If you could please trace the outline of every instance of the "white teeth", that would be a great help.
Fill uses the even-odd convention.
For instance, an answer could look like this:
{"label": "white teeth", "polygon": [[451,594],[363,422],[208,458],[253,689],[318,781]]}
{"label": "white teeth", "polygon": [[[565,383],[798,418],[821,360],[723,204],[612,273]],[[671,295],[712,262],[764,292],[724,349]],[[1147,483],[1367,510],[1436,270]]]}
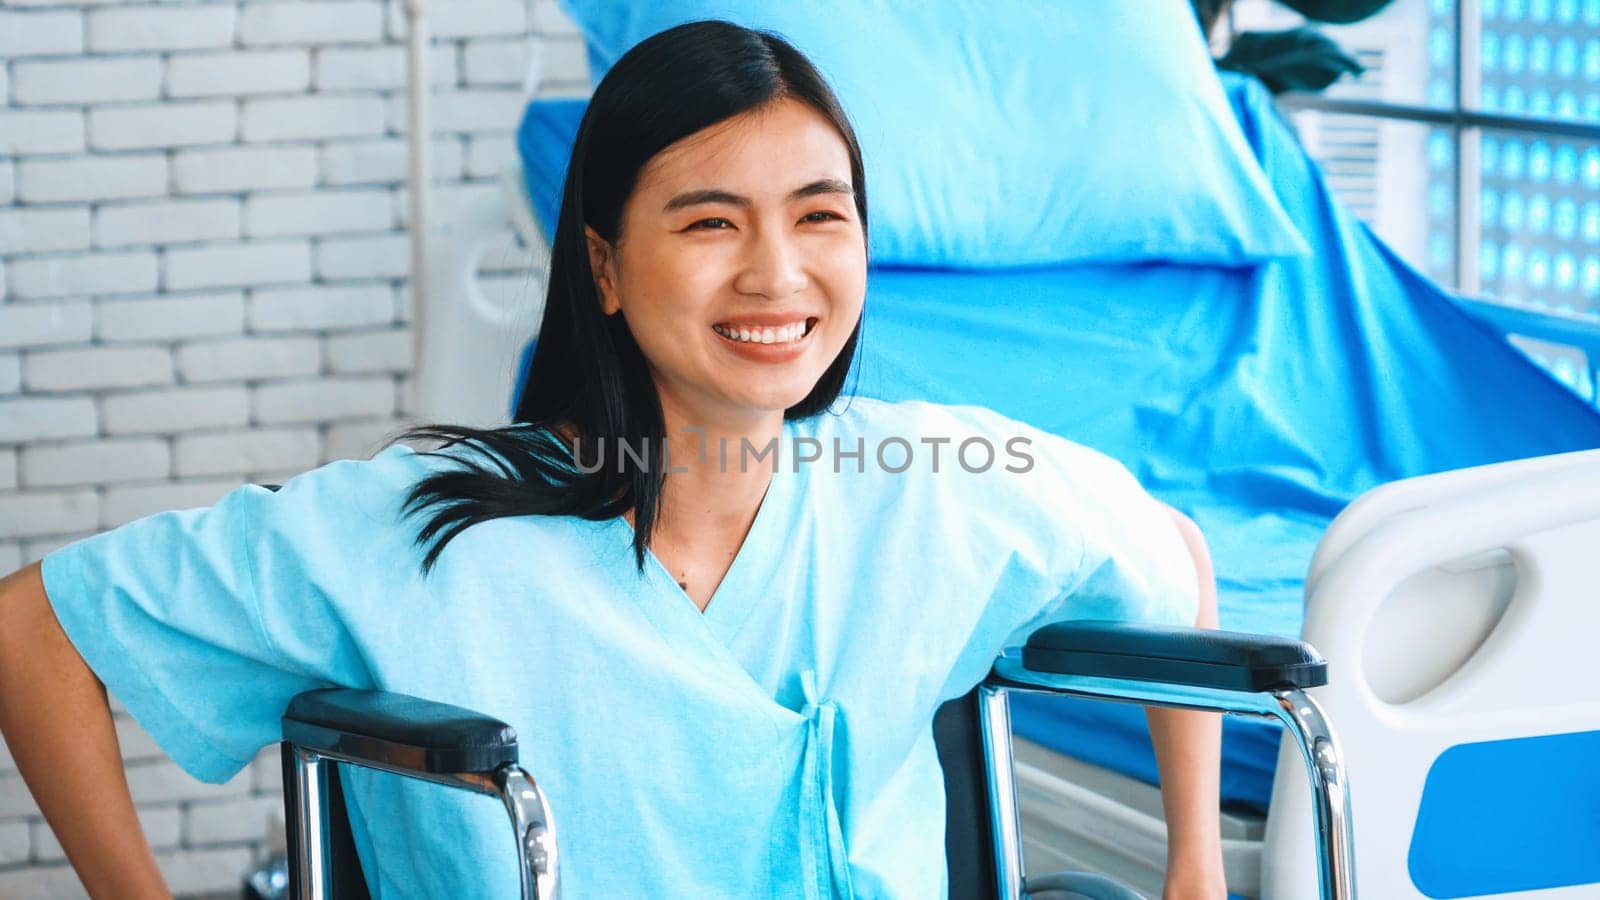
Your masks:
{"label": "white teeth", "polygon": [[715,331],[725,337],[742,342],[766,344],[778,344],[792,342],[804,337],[807,333],[806,322],[799,322],[794,324],[778,327],[762,327],[752,328],[748,327],[732,328],[720,325],[713,326]]}

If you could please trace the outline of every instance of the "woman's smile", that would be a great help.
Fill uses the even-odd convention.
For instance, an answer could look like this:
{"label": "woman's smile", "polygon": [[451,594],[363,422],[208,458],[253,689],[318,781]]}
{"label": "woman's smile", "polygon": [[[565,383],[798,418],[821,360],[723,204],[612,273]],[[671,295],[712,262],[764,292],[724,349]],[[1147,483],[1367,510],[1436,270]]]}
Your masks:
{"label": "woman's smile", "polygon": [[809,349],[811,336],[818,321],[815,317],[793,317],[775,322],[771,316],[764,316],[754,321],[744,320],[721,323],[711,326],[718,339],[718,343],[730,352],[746,360],[764,363],[782,363],[795,359]]}
{"label": "woman's smile", "polygon": [[767,344],[791,342],[802,338],[809,334],[817,319],[809,317],[799,317],[775,324],[770,321],[749,322],[745,321],[722,323],[713,326],[713,330],[724,337],[735,341]]}
{"label": "woman's smile", "polygon": [[792,98],[783,98],[708,127],[658,153],[644,167],[624,208],[619,239],[612,245],[596,234],[591,236],[591,264],[605,315],[621,314],[646,359],[668,418],[704,424],[763,417],[776,429],[785,411],[804,401],[843,352],[860,318],[866,283],[865,235],[855,196],[850,149],[838,129],[814,107]]}
{"label": "woman's smile", "polygon": [[816,326],[816,319],[795,319],[781,325],[761,325],[757,323],[727,323],[723,325],[712,325],[718,344],[739,359],[771,365],[784,364],[798,359],[811,349],[811,334]]}

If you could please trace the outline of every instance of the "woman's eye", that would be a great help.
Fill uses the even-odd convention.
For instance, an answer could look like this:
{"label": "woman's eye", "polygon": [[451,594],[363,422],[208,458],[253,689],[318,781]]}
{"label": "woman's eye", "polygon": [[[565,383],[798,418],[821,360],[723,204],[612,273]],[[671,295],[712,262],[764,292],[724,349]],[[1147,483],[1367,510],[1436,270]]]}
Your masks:
{"label": "woman's eye", "polygon": [[696,222],[691,225],[689,229],[722,230],[732,227],[732,223],[723,218],[708,218]]}

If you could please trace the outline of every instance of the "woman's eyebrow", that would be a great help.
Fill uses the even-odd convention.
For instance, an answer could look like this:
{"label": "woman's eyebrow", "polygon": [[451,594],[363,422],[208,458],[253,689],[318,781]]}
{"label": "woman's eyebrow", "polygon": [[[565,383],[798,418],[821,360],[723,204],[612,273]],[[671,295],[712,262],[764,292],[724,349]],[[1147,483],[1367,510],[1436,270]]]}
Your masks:
{"label": "woman's eyebrow", "polygon": [[[701,189],[681,193],[670,199],[663,208],[663,213],[703,204],[722,204],[748,208],[753,204],[749,198],[719,189]],[[791,192],[786,199],[790,201],[826,194],[853,194],[853,190],[848,183],[832,178],[823,178],[809,183]]]}

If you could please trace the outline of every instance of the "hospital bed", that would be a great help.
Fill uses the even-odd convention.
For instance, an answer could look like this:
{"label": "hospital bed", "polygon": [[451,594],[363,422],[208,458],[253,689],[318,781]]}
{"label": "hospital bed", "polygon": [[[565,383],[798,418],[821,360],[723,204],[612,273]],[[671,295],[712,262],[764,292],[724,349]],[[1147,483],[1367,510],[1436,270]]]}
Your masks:
{"label": "hospital bed", "polygon": [[[1368,528],[1334,521],[1355,499],[1402,479],[1600,447],[1600,414],[1528,360],[1505,339],[1509,331],[1600,351],[1596,330],[1451,296],[1413,270],[1334,200],[1318,170],[1258,84],[1223,74],[1232,109],[1286,211],[1314,252],[1235,267],[1150,261],[979,272],[877,269],[871,273],[857,394],[980,404],[1099,448],[1125,462],[1155,494],[1196,518],[1214,544],[1224,628],[1311,639],[1339,667],[1370,674],[1377,657],[1391,682],[1425,693],[1376,709],[1363,680],[1329,699],[1361,723],[1348,739],[1359,752],[1412,761],[1392,772],[1374,760],[1352,772],[1356,816],[1377,825],[1357,838],[1361,885],[1371,897],[1472,896],[1497,890],[1551,899],[1597,891],[1600,829],[1590,817],[1534,829],[1549,849],[1489,872],[1466,864],[1496,857],[1424,828],[1473,792],[1425,793],[1440,764],[1472,754],[1461,746],[1565,734],[1533,749],[1581,751],[1600,728],[1599,695],[1569,675],[1558,635],[1594,633],[1600,608],[1568,593],[1554,601],[1529,599],[1553,589],[1515,548],[1556,527],[1530,486],[1522,534],[1501,533],[1499,557],[1440,549],[1443,567],[1412,576],[1390,595],[1364,597],[1383,630],[1344,614],[1347,593],[1309,590],[1367,558],[1334,552]],[[1021,695],[1014,700],[1018,790],[1028,852],[1038,868],[1091,866],[1117,875],[1145,892],[1158,892],[1164,849],[1152,751],[1137,708]],[[1264,721],[1229,720],[1224,727],[1223,831],[1231,891],[1243,897],[1313,897],[1304,877],[1301,813],[1277,813],[1299,778],[1281,767],[1279,728]],[[421,375],[419,415],[504,422],[503,397],[516,386],[515,346],[537,326],[537,311],[496,311],[463,266],[488,231],[451,234],[455,293],[435,300],[486,309],[433,357],[455,363]],[[531,104],[519,134],[524,165],[504,175],[502,196],[480,215],[540,252],[582,101]],[[1474,721],[1421,739],[1398,709]],[[1575,463],[1561,477],[1575,496],[1600,483],[1593,469]],[[1476,884],[1451,883],[1451,894],[1426,879],[1429,870],[1475,872]],[[1457,615],[1470,598],[1493,595],[1506,614]],[[1566,609],[1568,620],[1534,628],[1522,608]],[[1600,805],[1593,776],[1568,785],[1581,804]],[[1392,636],[1425,630],[1428,642],[1397,647]],[[1412,509],[1409,529],[1432,533],[1426,513]],[[1454,483],[1452,490],[1487,490],[1479,474]],[[1518,713],[1498,708],[1507,690],[1528,706]],[[1476,671],[1510,672],[1490,690]],[[482,366],[461,368],[464,346]],[[1463,709],[1434,710],[1446,697]]]}

